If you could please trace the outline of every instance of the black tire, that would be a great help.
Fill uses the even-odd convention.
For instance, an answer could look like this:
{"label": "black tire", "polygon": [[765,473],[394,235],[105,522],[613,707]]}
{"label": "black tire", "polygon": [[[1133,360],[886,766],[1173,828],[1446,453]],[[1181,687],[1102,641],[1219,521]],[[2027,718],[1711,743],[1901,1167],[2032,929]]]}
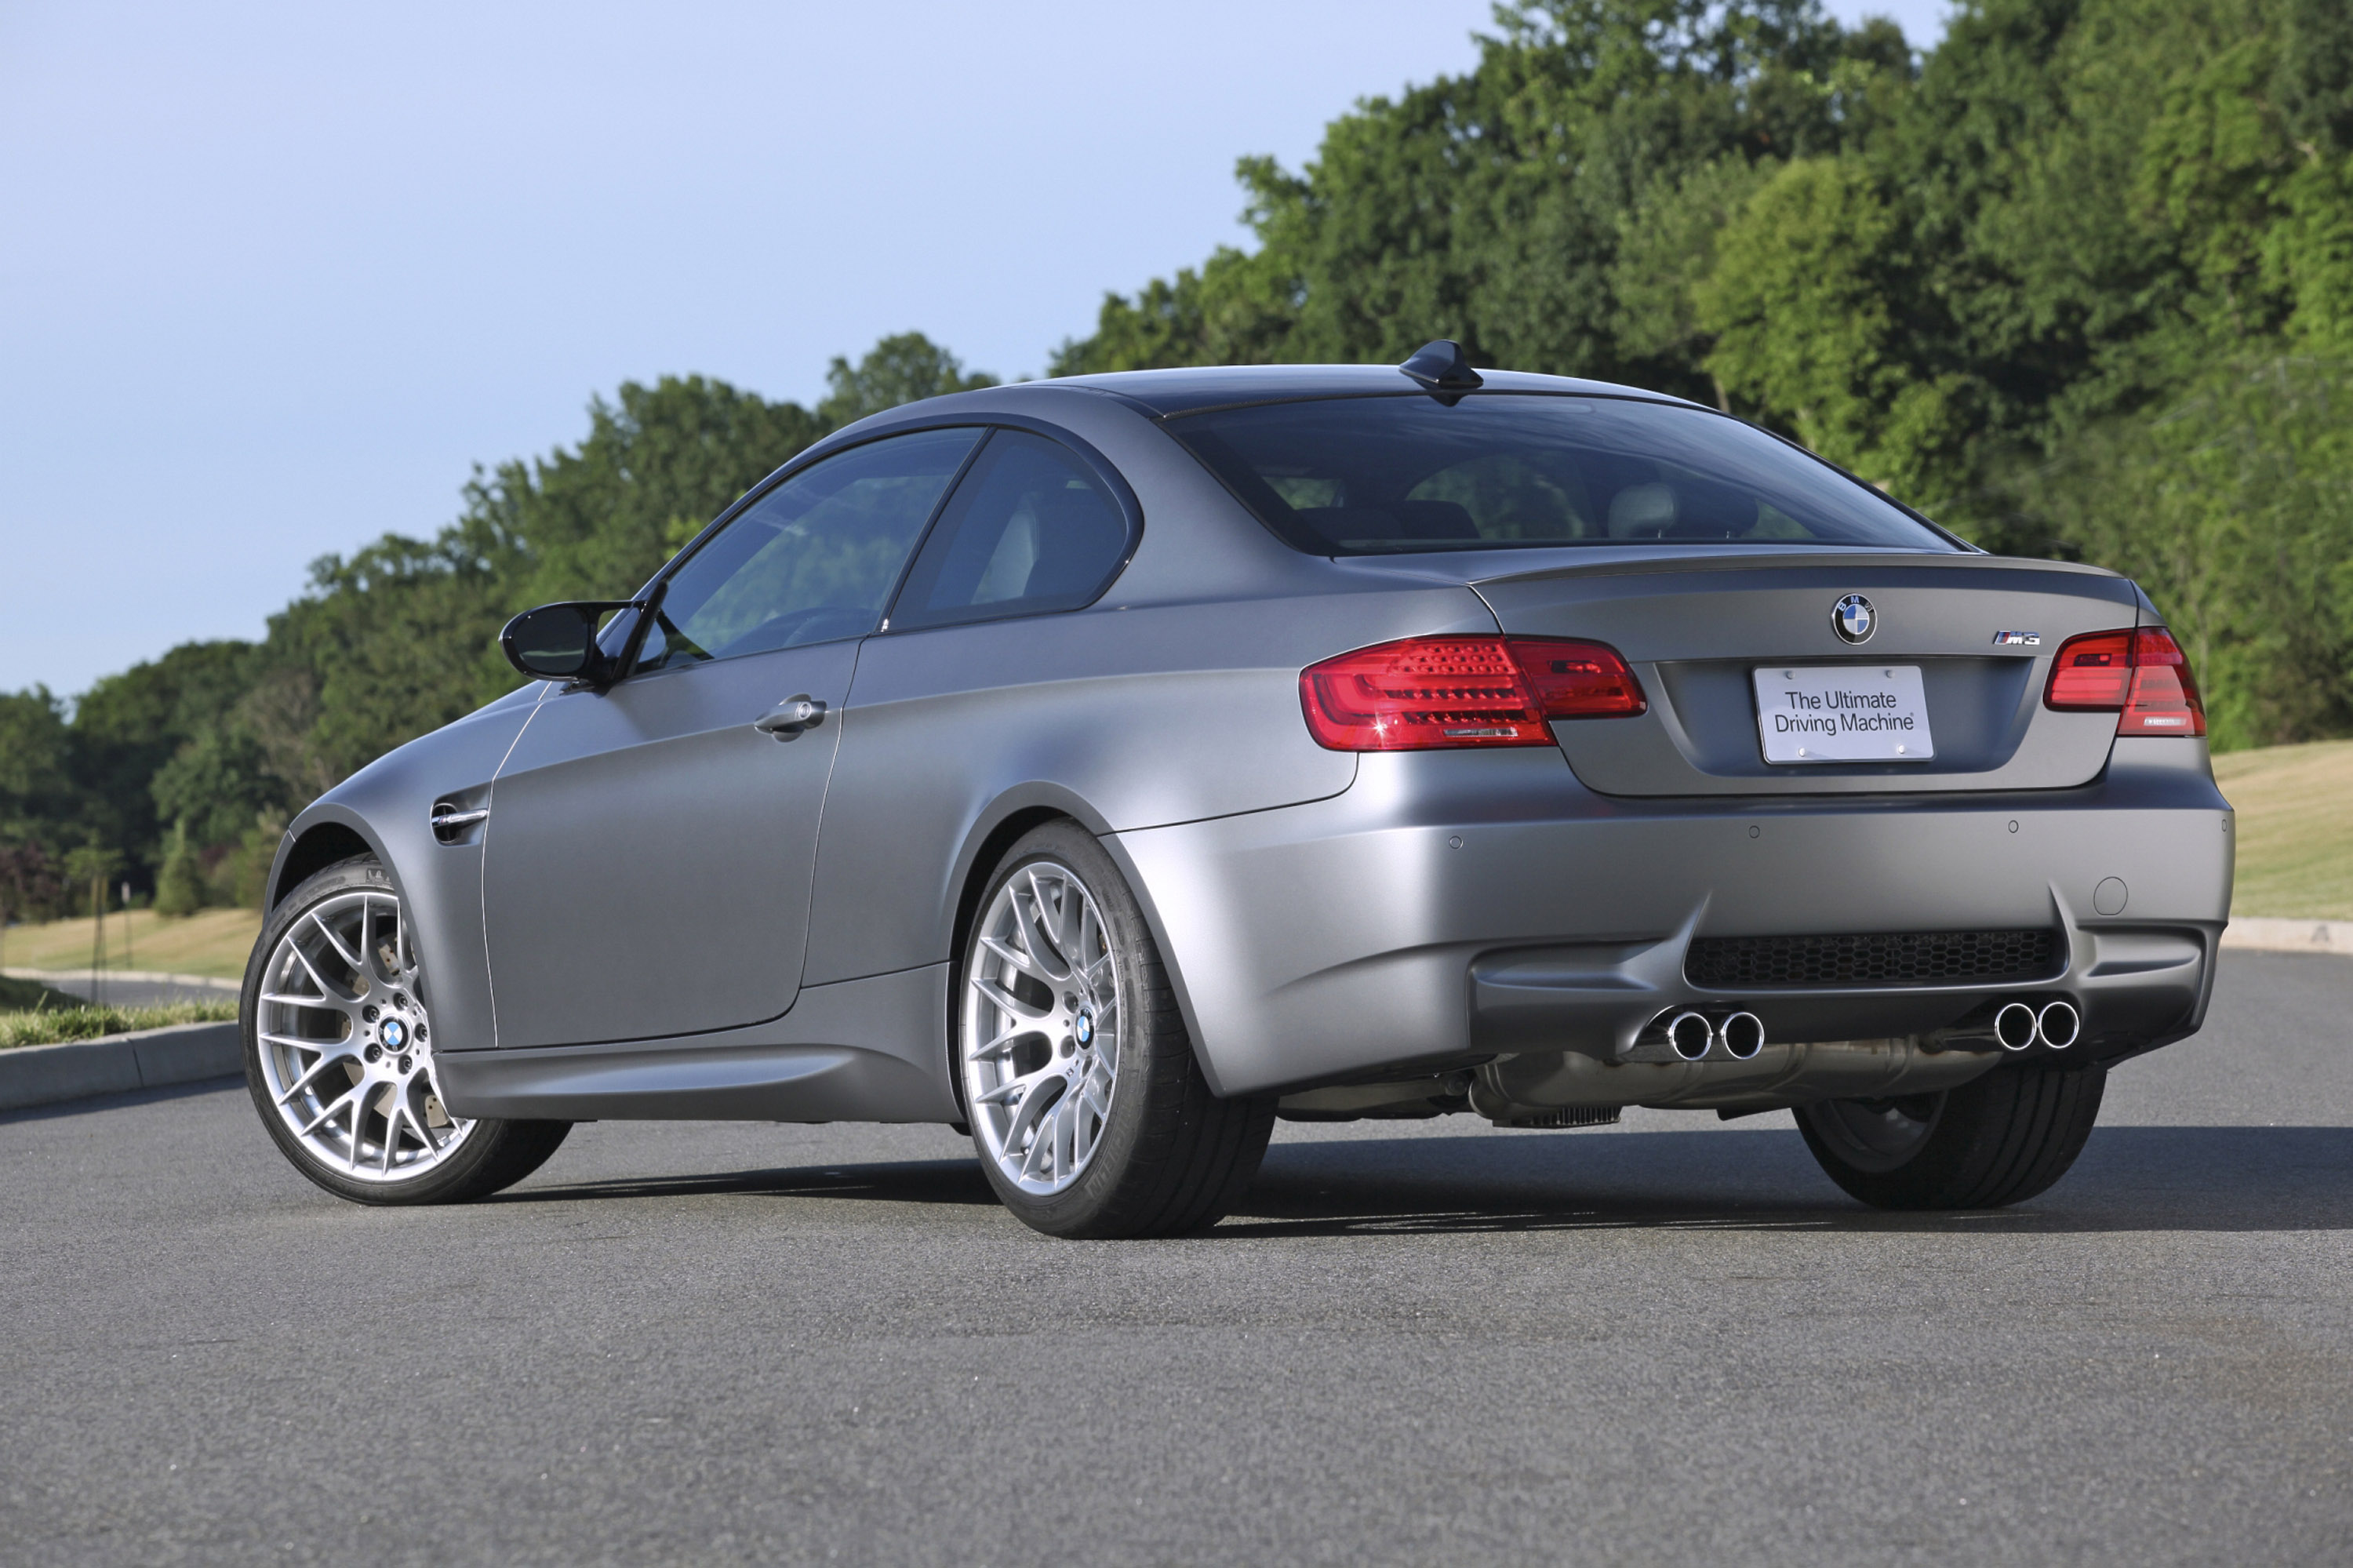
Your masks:
{"label": "black tire", "polygon": [[1016,842],[990,879],[960,953],[954,992],[958,1003],[949,1040],[960,1100],[970,1094],[965,1061],[967,990],[988,913],[1009,884],[1045,863],[1076,874],[1102,915],[1104,944],[1118,969],[1122,1021],[1112,1096],[1092,1157],[1067,1188],[1048,1196],[1024,1191],[1000,1166],[967,1099],[967,1120],[989,1182],[1008,1209],[1031,1227],[1050,1235],[1076,1239],[1136,1238],[1195,1234],[1214,1224],[1244,1192],[1262,1160],[1276,1116],[1272,1097],[1220,1098],[1211,1092],[1197,1060],[1162,958],[1128,884],[1095,837],[1066,819],[1042,825]]}
{"label": "black tire", "polygon": [[[2083,1150],[2102,1101],[2105,1074],[2095,1066],[2063,1071],[1999,1068],[1952,1091],[1889,1100],[1843,1100],[1799,1107],[1796,1116],[1802,1135],[1825,1172],[1850,1194],[1877,1208],[1911,1211],[1994,1208],[2019,1202],[2044,1192],[2063,1176]],[[1883,1123],[1894,1130],[1883,1137],[1876,1131]]]}
{"label": "black tire", "polygon": [[[454,1148],[412,1177],[363,1181],[333,1166],[305,1143],[280,1113],[267,1075],[260,1035],[261,998],[271,958],[289,931],[320,907],[358,892],[396,900],[397,895],[383,866],[371,855],[345,860],[310,877],[269,915],[248,965],[241,995],[240,1020],[248,1087],[266,1129],[290,1164],[321,1188],[353,1202],[376,1206],[460,1202],[486,1197],[528,1176],[552,1156],[571,1128],[566,1121],[475,1119]],[[421,994],[415,1014],[424,1017]]]}

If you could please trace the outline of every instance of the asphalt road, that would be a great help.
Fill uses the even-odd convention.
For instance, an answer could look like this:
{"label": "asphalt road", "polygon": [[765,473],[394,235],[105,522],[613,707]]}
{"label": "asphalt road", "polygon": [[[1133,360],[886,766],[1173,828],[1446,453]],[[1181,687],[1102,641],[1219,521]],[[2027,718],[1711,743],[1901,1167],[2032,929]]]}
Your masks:
{"label": "asphalt road", "polygon": [[279,1160],[238,1085],[0,1121],[0,1559],[15,1564],[178,1562],[1155,1563],[1247,1562],[2337,1562],[2353,1558],[2353,961],[2231,953],[2208,1033],[2117,1073],[2101,1128],[2070,1179],[2019,1210],[1919,1219],[1866,1213],[1819,1175],[1785,1116],[1734,1123],[1641,1112],[1624,1129],[1505,1134],[1470,1121],[1285,1128],[1242,1213],[1198,1241],[1076,1245],[1038,1239],[993,1205],[965,1146],[943,1129],[607,1124],[583,1128],[541,1174],[501,1201],[456,1211],[369,1211],[325,1197]]}

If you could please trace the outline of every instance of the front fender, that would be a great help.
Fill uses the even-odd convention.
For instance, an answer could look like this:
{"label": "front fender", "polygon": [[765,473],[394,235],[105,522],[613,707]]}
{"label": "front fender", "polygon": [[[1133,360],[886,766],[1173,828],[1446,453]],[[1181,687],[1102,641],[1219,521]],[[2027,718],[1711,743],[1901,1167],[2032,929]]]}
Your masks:
{"label": "front fender", "polygon": [[410,940],[423,966],[438,1050],[489,1049],[496,1044],[481,906],[481,856],[495,818],[467,842],[446,845],[436,840],[429,821],[432,804],[442,796],[472,794],[488,805],[498,771],[537,705],[500,703],[398,748],[335,787],[293,819],[274,859],[269,885],[273,906],[312,872],[354,853],[354,841],[384,864],[410,923]]}

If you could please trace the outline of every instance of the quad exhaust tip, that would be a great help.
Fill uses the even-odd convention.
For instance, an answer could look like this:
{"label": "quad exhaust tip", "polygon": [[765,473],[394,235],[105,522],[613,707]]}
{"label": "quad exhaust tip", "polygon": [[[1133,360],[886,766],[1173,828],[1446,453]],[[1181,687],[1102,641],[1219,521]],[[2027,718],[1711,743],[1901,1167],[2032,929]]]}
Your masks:
{"label": "quad exhaust tip", "polygon": [[2080,1012],[2067,1001],[2055,1001],[2043,1004],[2039,1011],[2029,1002],[2012,1001],[2005,1004],[1994,1014],[1993,1030],[2000,1045],[2010,1052],[2024,1052],[2039,1042],[2052,1050],[2066,1050],[2079,1039],[2082,1026]]}
{"label": "quad exhaust tip", "polygon": [[2038,1033],[2045,1044],[2054,1050],[2064,1050],[2076,1042],[2081,1033],[2080,1012],[2066,1001],[2054,1001],[2045,1005],[2037,1016]]}
{"label": "quad exhaust tip", "polygon": [[1669,1044],[1678,1057],[1687,1062],[1698,1062],[1708,1054],[1715,1034],[1715,1026],[1701,1013],[1687,1011],[1677,1014],[1668,1023],[1666,1031]]}
{"label": "quad exhaust tip", "polygon": [[1699,1012],[1687,1010],[1673,1016],[1666,1024],[1666,1039],[1677,1057],[1687,1062],[1702,1062],[1719,1047],[1725,1054],[1737,1061],[1754,1060],[1761,1052],[1765,1043],[1765,1028],[1760,1019],[1752,1012],[1736,1012],[1716,1022]]}
{"label": "quad exhaust tip", "polygon": [[1997,1040],[2004,1049],[2013,1052],[2022,1052],[2032,1046],[2039,1034],[2038,1014],[2032,1007],[2024,1002],[2013,1001],[2001,1006],[1994,1017],[1994,1030]]}

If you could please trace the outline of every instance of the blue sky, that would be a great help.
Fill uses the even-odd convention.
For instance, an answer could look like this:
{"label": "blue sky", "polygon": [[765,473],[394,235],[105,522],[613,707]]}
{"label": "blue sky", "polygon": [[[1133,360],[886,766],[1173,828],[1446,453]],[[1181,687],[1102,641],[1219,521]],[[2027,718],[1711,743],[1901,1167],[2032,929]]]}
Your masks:
{"label": "blue sky", "polygon": [[[427,535],[452,516],[470,468],[576,440],[588,397],[626,379],[699,370],[775,397],[815,397],[828,358],[913,327],[1000,376],[1036,374],[1054,344],[1088,329],[1099,300],[1239,238],[1234,158],[1265,151],[1295,166],[1352,101],[1472,65],[1487,0],[1194,0],[1176,27],[1163,8],[1023,0],[972,5],[146,5],[18,0],[0,18],[0,691],[43,683],[62,695],[190,637],[252,637],[302,585],[308,562],[392,530]],[[1893,14],[1920,45],[1940,34],[1943,2],[1841,4],[1836,15]]]}

